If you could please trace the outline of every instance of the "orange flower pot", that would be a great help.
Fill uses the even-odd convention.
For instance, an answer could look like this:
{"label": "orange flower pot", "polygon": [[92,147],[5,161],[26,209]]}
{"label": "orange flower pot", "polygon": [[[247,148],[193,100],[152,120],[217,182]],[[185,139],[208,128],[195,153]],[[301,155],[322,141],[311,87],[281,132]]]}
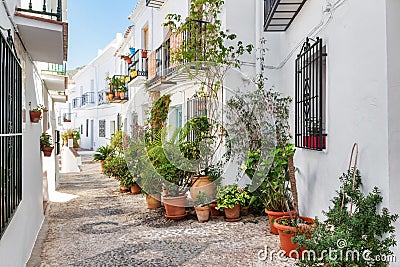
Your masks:
{"label": "orange flower pot", "polygon": [[[268,216],[270,227],[270,232],[276,235],[278,235],[279,234],[277,229],[275,228],[274,224],[275,220],[281,217],[285,216],[289,216],[289,212],[278,212],[272,211],[265,209],[265,212]],[[293,216],[297,213],[295,211],[291,211],[292,216]]]}

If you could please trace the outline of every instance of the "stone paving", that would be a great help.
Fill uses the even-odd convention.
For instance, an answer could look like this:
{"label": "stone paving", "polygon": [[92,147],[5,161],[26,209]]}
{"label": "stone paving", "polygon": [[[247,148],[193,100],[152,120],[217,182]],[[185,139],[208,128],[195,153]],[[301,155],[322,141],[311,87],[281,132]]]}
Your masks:
{"label": "stone paving", "polygon": [[[77,197],[65,202],[50,202],[43,228],[40,233],[34,251],[39,251],[37,255],[33,254],[27,266],[295,266],[293,260],[275,258],[272,262],[268,256],[266,260],[258,260],[259,251],[265,248],[279,250],[279,237],[270,234],[266,216],[256,216],[250,215],[243,217],[240,222],[228,223],[220,216],[212,218],[208,223],[198,223],[196,216],[191,214],[181,221],[166,220],[163,208],[156,210],[150,210],[146,208],[144,196],[119,192],[118,182],[101,174],[98,163],[88,161],[84,164],[82,173],[63,175],[58,192],[66,194],[71,194]],[[265,257],[263,252],[260,256]]]}

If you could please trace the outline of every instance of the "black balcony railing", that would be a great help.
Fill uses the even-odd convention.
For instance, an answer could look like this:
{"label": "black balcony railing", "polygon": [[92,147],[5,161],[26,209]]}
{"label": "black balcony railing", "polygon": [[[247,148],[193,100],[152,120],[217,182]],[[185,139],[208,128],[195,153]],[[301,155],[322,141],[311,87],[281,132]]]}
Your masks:
{"label": "black balcony railing", "polygon": [[98,94],[98,105],[108,104],[110,102],[107,100],[107,96],[105,91],[99,91]]}
{"label": "black balcony railing", "polygon": [[64,113],[63,116],[63,122],[71,122],[72,117],[72,113]]}
{"label": "black balcony railing", "polygon": [[42,6],[40,7],[33,7],[32,2],[31,0],[29,2],[28,8],[17,8],[17,11],[24,12],[48,16],[52,19],[54,16],[57,20],[58,21],[62,21],[62,0],[58,0],[57,3],[57,7],[52,7],[51,4],[53,2],[44,0]]}
{"label": "black balcony railing", "polygon": [[73,99],[73,103],[72,104],[73,108],[80,108],[82,105],[82,99],[81,97],[77,97]]}
{"label": "black balcony railing", "polygon": [[128,71],[130,78],[130,82],[134,79],[139,76],[147,77],[148,75],[148,51],[146,50],[138,49],[132,57],[132,62],[128,67]]}
{"label": "black balcony railing", "polygon": [[286,31],[289,27],[301,9],[304,4],[307,0],[293,0],[289,1],[279,0],[264,0],[264,31]]}
{"label": "black balcony railing", "polygon": [[22,69],[13,48],[0,31],[0,96],[0,134],[0,239],[11,220],[18,206],[22,199],[22,97]]}
{"label": "black balcony railing", "polygon": [[81,98],[81,102],[82,102],[81,106],[84,106],[90,104],[95,104],[95,97],[94,92],[87,92],[83,94]]}
{"label": "black balcony railing", "polygon": [[159,8],[164,4],[166,0],[146,0],[146,6],[150,7]]}

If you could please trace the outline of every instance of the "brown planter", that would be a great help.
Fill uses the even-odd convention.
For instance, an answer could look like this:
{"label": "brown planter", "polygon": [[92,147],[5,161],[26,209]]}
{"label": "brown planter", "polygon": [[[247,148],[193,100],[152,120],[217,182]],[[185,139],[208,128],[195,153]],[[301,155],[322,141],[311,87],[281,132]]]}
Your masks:
{"label": "brown planter", "polygon": [[120,186],[120,191],[121,193],[125,193],[130,191],[130,187],[124,186]]}
{"label": "brown planter", "polygon": [[40,120],[42,113],[41,111],[29,111],[30,115],[30,119],[32,123],[38,123]]}
{"label": "brown planter", "polygon": [[120,99],[124,99],[125,97],[125,92],[120,92],[120,96],[119,94],[120,98]]}
{"label": "brown planter", "polygon": [[55,147],[46,147],[44,146],[41,148],[45,157],[50,157],[54,148]]}
{"label": "brown planter", "polygon": [[147,51],[143,51],[141,52],[142,58],[147,58]]}
{"label": "brown planter", "polygon": [[176,220],[184,218],[186,215],[186,210],[185,206],[186,206],[187,195],[182,195],[184,196],[170,197],[164,197],[163,199],[166,212],[166,218],[171,219],[176,219]]}
{"label": "brown planter", "polygon": [[[305,224],[297,228],[296,227],[281,225],[283,224],[279,224],[279,219],[284,218],[291,218],[288,216],[283,216],[285,217],[278,218],[274,223],[275,228],[278,230],[282,250],[284,250],[287,257],[296,258],[297,258],[301,257],[302,253],[302,252],[305,248],[304,247],[297,250],[299,248],[298,244],[293,243],[291,239],[293,238],[296,233],[301,232],[309,232],[311,227],[313,227],[311,225],[307,225]],[[299,218],[303,219],[303,220],[312,224],[313,225],[314,224],[314,220],[312,218],[300,216]]]}
{"label": "brown planter", "polygon": [[192,179],[192,185],[190,189],[190,194],[193,201],[196,201],[198,196],[199,192],[204,192],[209,196],[213,198],[215,197],[216,187],[216,185],[210,181],[209,176],[193,176]]}
{"label": "brown planter", "polygon": [[146,204],[148,209],[156,209],[160,207],[161,207],[161,203],[159,199],[160,199],[160,194],[150,195],[146,195]]}
{"label": "brown planter", "polygon": [[209,208],[210,206],[210,211],[212,216],[221,216],[221,214],[220,210],[216,209],[217,205],[217,201],[214,201],[210,203]]}
{"label": "brown planter", "polygon": [[104,172],[105,172],[104,161],[105,160],[101,160],[99,161],[100,163],[101,171]]}
{"label": "brown planter", "polygon": [[237,204],[233,207],[235,208],[224,208],[225,216],[225,220],[228,221],[237,221],[241,219],[240,214],[240,206],[241,205]]}
{"label": "brown planter", "polygon": [[247,216],[249,213],[249,206],[243,206],[245,207],[241,207],[240,212],[241,216]]}
{"label": "brown planter", "polygon": [[141,189],[139,185],[136,183],[133,185],[132,184],[130,188],[131,194],[137,195],[135,194],[139,194],[141,193]]}
{"label": "brown planter", "polygon": [[[272,211],[265,209],[265,212],[268,216],[269,221],[270,225],[270,232],[276,235],[278,235],[279,234],[277,229],[276,229],[274,225],[274,221],[279,218],[285,216],[289,216],[289,212],[278,212]],[[296,214],[293,210],[292,213],[291,211],[292,215],[294,215]]]}
{"label": "brown planter", "polygon": [[195,206],[196,214],[199,222],[207,222],[209,220],[210,212],[210,208],[207,206],[202,206],[204,207],[199,206]]}
{"label": "brown planter", "polygon": [[114,94],[115,98],[120,98],[120,92],[119,91],[115,91]]}

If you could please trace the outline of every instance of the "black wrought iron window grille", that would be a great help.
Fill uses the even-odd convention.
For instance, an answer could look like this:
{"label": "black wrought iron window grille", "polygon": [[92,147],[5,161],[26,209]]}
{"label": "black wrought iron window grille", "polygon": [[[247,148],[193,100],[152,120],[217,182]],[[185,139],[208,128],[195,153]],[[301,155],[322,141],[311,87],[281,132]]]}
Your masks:
{"label": "black wrought iron window grille", "polygon": [[0,239],[11,220],[16,210],[22,199],[22,69],[13,46],[10,31],[8,39],[4,37],[0,30],[0,117],[1,115],[0,124]]}
{"label": "black wrought iron window grille", "polygon": [[327,135],[325,131],[326,127],[326,49],[323,45],[322,39],[317,37],[315,41],[308,37],[297,57],[295,63],[295,143],[296,147],[320,151],[326,148],[326,139]]}
{"label": "black wrought iron window grille", "polygon": [[[195,95],[187,100],[187,119],[188,121],[193,118],[197,117],[208,116],[207,108],[208,98],[206,97],[198,96],[196,93]],[[191,131],[188,135],[188,140],[190,141],[195,140],[196,137],[194,131]]]}

